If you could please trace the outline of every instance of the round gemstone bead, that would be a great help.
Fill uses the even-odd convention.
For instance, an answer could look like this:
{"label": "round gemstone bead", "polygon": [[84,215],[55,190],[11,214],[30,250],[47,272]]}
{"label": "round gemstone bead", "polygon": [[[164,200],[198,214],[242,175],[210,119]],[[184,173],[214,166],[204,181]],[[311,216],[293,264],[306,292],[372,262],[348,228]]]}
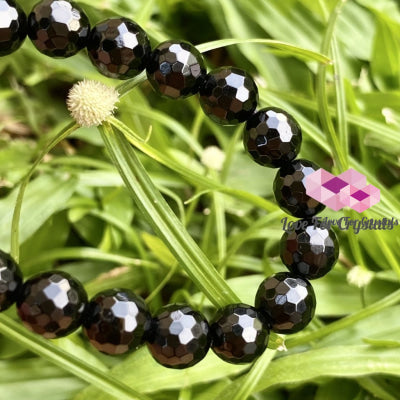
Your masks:
{"label": "round gemstone bead", "polygon": [[66,58],[74,55],[86,46],[87,41],[90,31],[90,26],[88,18],[80,7],[72,2],[64,0],[43,0],[34,6],[33,10],[28,17],[28,35],[37,49],[42,53],[51,57]]}
{"label": "round gemstone bead", "polygon": [[205,81],[200,89],[200,103],[203,110],[211,119],[220,124],[225,125],[231,125],[240,123],[248,120],[255,110],[257,105],[258,97],[258,90],[254,81],[247,72],[237,68],[231,67],[223,67],[212,71],[206,76]]}
{"label": "round gemstone bead", "polygon": [[138,347],[142,342],[143,337],[150,326],[151,318],[143,299],[127,289],[111,289],[99,293],[92,298],[88,306],[83,331],[88,338],[91,344],[98,350],[109,355],[122,354]]}
{"label": "round gemstone bead", "polygon": [[87,295],[81,283],[71,277],[68,273],[61,271],[52,271],[43,273],[35,276],[25,282],[23,286],[22,293],[17,303],[19,317],[27,328],[41,335],[46,338],[51,339],[62,337],[71,333],[81,325],[87,303]]}
{"label": "round gemstone bead", "polygon": [[325,206],[316,200],[306,194],[305,178],[312,173],[319,169],[317,165],[309,161],[301,159],[298,159],[284,166],[278,171],[274,181],[274,192],[276,200],[281,208],[288,213],[299,218],[310,218],[323,210]]}
{"label": "round gemstone bead", "polygon": [[305,328],[312,319],[315,313],[316,301],[314,290],[308,281],[290,273],[281,272],[274,275],[264,280],[259,287],[255,299],[255,308],[265,316],[270,325],[272,330],[278,333],[295,333]]}
{"label": "round gemstone bead", "polygon": [[154,359],[163,366],[170,368],[181,369],[193,366],[204,358],[210,346],[209,324],[201,313],[192,310],[189,306],[185,305],[174,304],[163,307],[159,315],[153,319],[153,325],[148,340],[148,347]]}
{"label": "round gemstone bead", "polygon": [[206,69],[204,60],[200,52],[190,43],[179,40],[172,40],[161,43],[154,49],[147,67],[147,75],[150,83],[156,92],[165,97],[175,99],[184,98],[197,93],[206,73]]}
{"label": "round gemstone bead", "polygon": [[250,306],[245,304],[232,304],[227,306],[218,312],[211,326],[212,344],[213,351],[223,360],[234,364],[252,362],[266,349],[269,336],[269,331],[266,325],[262,323],[263,319],[260,313]]}
{"label": "round gemstone bead", "polygon": [[10,54],[18,49],[25,39],[27,32],[27,19],[25,14],[18,4],[11,0],[0,0],[0,56],[4,56]]}
{"label": "round gemstone bead", "polygon": [[300,126],[292,116],[283,110],[275,107],[268,107],[260,110],[251,116],[247,121],[244,132],[244,146],[246,150],[258,164],[269,167],[280,167],[293,160],[297,155],[300,149],[302,135]]}
{"label": "round gemstone bead", "polygon": [[297,274],[308,279],[314,279],[322,277],[330,271],[336,263],[339,252],[339,244],[336,235],[332,229],[319,228],[313,225],[309,225],[304,228],[298,229],[291,232],[285,232],[281,238],[280,247],[280,253],[282,261],[292,273]]}
{"label": "round gemstone bead", "polygon": [[23,282],[23,277],[18,265],[12,258],[9,254],[0,251],[0,311],[3,311],[10,307],[13,303],[17,301],[21,293],[22,286]]}
{"label": "round gemstone bead", "polygon": [[151,49],[149,40],[145,32],[139,25],[127,18],[111,18],[97,24],[92,30],[90,34],[87,46],[89,56],[92,62],[102,74],[111,78],[124,80],[125,79],[133,78],[145,69]]}

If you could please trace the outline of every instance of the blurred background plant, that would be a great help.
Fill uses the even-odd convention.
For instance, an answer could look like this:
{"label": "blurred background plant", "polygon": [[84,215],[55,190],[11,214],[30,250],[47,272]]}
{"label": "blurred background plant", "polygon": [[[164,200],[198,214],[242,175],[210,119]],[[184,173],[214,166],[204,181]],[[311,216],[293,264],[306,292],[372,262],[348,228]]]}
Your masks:
{"label": "blurred background plant", "polygon": [[[275,105],[292,113],[303,128],[303,143],[300,156],[336,173],[350,166],[365,174],[369,182],[381,189],[381,202],[363,215],[325,210],[320,216],[331,218],[349,217],[400,218],[400,171],[400,9],[396,0],[317,1],[313,0],[190,0],[80,0],[93,25],[106,17],[124,15],[136,21],[148,32],[153,45],[169,38],[182,38],[204,49],[208,67],[234,65],[249,71],[258,83],[261,106]],[[324,278],[313,282],[318,301],[316,316],[306,331],[286,338],[287,351],[268,350],[255,365],[228,365],[210,353],[199,365],[184,371],[166,370],[154,363],[145,347],[123,358],[109,358],[93,351],[79,333],[50,343],[0,319],[0,399],[29,399],[73,400],[123,398],[172,400],[247,399],[398,399],[400,390],[400,309],[399,305],[400,252],[398,227],[391,231],[339,231],[341,254],[336,268]],[[245,155],[241,141],[242,127],[219,127],[204,117],[196,97],[177,102],[160,99],[145,81],[122,98],[116,117],[142,139],[135,142],[143,152],[136,152],[152,180],[191,235],[241,301],[251,304],[262,277],[284,269],[278,254],[284,214],[275,204],[271,185],[276,171],[258,166]],[[25,277],[54,267],[66,270],[83,282],[90,296],[109,287],[126,287],[145,297],[152,311],[169,302],[187,302],[210,317],[215,311],[213,299],[192,282],[163,241],[158,238],[133,201],[108,156],[101,136],[96,128],[80,128],[50,152],[37,169],[27,190],[22,209],[20,232],[20,261]],[[42,56],[27,39],[21,50],[0,60],[0,248],[9,252],[11,220],[19,183],[48,140],[71,121],[65,106],[66,93],[76,80],[93,79],[114,86],[119,83],[99,75],[84,52],[70,59],[56,60]],[[293,47],[255,42],[257,38],[286,42]],[[27,14],[36,1],[26,0],[20,3]],[[14,308],[6,312],[6,318],[15,318]],[[75,368],[72,356],[82,360]],[[123,392],[121,384],[136,390]],[[204,43],[229,38],[220,44]]]}

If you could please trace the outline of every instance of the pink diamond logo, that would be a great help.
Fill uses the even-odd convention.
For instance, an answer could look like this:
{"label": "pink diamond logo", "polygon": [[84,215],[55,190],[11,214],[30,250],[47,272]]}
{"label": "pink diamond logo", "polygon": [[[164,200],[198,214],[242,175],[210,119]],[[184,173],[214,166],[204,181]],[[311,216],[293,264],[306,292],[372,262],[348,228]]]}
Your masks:
{"label": "pink diamond logo", "polygon": [[337,177],[328,172],[323,169],[319,169],[306,177],[305,185],[307,195],[317,200],[332,209],[337,211],[346,206],[351,208],[361,213],[376,204],[380,201],[380,190],[371,184],[367,185],[366,177],[354,169],[350,169],[344,172]]}

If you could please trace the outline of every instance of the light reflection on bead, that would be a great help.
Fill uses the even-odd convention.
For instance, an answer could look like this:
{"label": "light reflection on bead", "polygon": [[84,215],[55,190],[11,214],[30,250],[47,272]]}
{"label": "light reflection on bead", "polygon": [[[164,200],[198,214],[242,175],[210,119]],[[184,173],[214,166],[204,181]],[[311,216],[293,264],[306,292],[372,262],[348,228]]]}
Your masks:
{"label": "light reflection on bead", "polygon": [[0,0],[0,56],[4,56],[12,53],[18,49],[22,45],[27,33],[27,19],[25,14],[18,4],[11,0]]}
{"label": "light reflection on bead", "polygon": [[17,302],[18,313],[22,321],[27,328],[49,339],[61,337],[65,336],[71,333],[81,325],[87,303],[87,296],[81,284],[67,273],[62,271],[56,271],[52,272],[47,272],[37,275],[25,282],[22,289],[22,293]]}
{"label": "light reflection on bead", "polygon": [[88,338],[90,342],[97,350],[110,355],[123,354],[138,347],[142,342],[144,336],[150,327],[151,318],[143,299],[127,289],[111,289],[96,294],[91,300],[88,306],[87,316],[85,319],[83,332]]}
{"label": "light reflection on bead", "polygon": [[294,333],[299,331],[307,326],[314,316],[316,304],[315,294],[311,285],[307,280],[293,274],[282,272],[274,275],[264,280],[260,285],[255,298],[255,308],[264,315],[270,325],[272,330],[278,333]]}
{"label": "light reflection on bead", "polygon": [[158,315],[153,320],[153,324],[149,336],[147,345],[154,359],[163,366],[170,368],[180,369],[189,367],[195,365],[204,358],[210,346],[210,342],[209,327],[207,321],[201,313],[193,310],[188,306],[184,305],[174,304],[163,307]]}
{"label": "light reflection on bead", "polygon": [[213,340],[212,349],[223,360],[234,364],[252,362],[264,351],[267,345],[269,336],[269,331],[267,327],[263,322],[262,316],[252,307],[245,304],[233,304],[224,308],[217,313],[211,326],[212,340]]}
{"label": "light reflection on bead", "polygon": [[298,274],[308,279],[314,279],[322,277],[332,269],[337,260],[339,252],[339,246],[337,238],[333,230],[331,229],[320,228],[309,224],[306,228],[284,233],[281,239],[280,246],[281,251],[280,253],[282,261],[292,273]]}

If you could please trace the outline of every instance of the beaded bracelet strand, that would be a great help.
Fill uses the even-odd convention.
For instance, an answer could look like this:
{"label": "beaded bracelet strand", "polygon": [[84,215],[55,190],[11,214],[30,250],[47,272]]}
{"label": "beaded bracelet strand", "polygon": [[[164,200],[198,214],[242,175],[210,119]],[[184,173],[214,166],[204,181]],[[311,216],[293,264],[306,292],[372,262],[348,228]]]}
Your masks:
{"label": "beaded bracelet strand", "polygon": [[271,107],[257,110],[258,92],[256,84],[247,72],[234,67],[223,67],[207,73],[203,57],[192,44],[179,40],[165,41],[152,50],[146,33],[139,25],[127,18],[111,18],[97,24],[91,29],[88,19],[83,10],[73,2],[62,0],[44,0],[35,5],[28,18],[14,0],[0,0],[0,57],[18,50],[27,34],[38,50],[47,56],[63,58],[72,56],[85,47],[92,62],[103,75],[117,79],[131,79],[146,69],[149,82],[156,92],[165,97],[174,99],[183,98],[199,93],[201,107],[212,120],[223,125],[245,123],[243,143],[247,153],[260,165],[279,169],[274,182],[274,191],[277,202],[284,211],[308,222],[292,232],[285,232],[281,238],[280,252],[282,261],[290,271],[278,273],[264,280],[258,288],[254,307],[244,304],[231,304],[220,310],[209,324],[202,314],[183,304],[174,304],[163,307],[156,316],[151,316],[143,299],[127,289],[111,289],[97,294],[89,301],[81,283],[64,271],[52,271],[39,274],[23,282],[23,277],[18,265],[9,254],[0,251],[0,311],[4,311],[16,302],[19,317],[27,328],[49,339],[66,336],[82,325],[84,334],[97,350],[110,355],[127,353],[145,342],[156,362],[170,368],[184,368],[192,366],[204,358],[210,347],[223,360],[233,363],[251,362],[264,351],[267,346],[270,329],[278,333],[295,333],[306,327],[314,315],[316,303],[314,291],[308,279],[320,278],[330,271],[338,258],[339,246],[333,230],[313,226],[310,219],[325,207],[307,195],[304,182],[306,176],[319,168],[312,162],[297,158],[302,139],[301,128],[292,116],[279,108]]}

